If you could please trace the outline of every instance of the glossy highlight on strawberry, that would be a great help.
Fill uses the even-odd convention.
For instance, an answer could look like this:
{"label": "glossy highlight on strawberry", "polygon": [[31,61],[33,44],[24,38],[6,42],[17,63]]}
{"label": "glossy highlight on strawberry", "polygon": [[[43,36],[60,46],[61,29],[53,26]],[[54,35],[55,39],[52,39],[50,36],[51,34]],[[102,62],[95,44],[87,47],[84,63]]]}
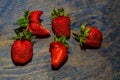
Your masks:
{"label": "glossy highlight on strawberry", "polygon": [[57,69],[58,68],[63,64],[64,64],[64,60],[65,62],[68,57],[68,49],[64,46],[65,45],[60,42],[54,42],[50,44],[50,48],[52,48],[50,50],[52,58],[52,62],[51,60],[52,65],[51,63],[53,69]]}

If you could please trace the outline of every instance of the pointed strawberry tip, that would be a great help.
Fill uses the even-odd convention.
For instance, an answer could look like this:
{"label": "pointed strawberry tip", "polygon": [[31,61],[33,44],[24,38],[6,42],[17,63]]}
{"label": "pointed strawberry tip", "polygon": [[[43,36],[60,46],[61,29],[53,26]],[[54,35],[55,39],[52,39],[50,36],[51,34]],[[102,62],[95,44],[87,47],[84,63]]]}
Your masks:
{"label": "pointed strawberry tip", "polygon": [[60,68],[56,66],[52,66],[52,70],[58,70]]}
{"label": "pointed strawberry tip", "polygon": [[52,62],[51,66],[52,70],[57,70],[61,68],[63,64],[62,63],[60,64],[57,62]]}
{"label": "pointed strawberry tip", "polygon": [[55,62],[51,64],[53,70],[54,69],[58,69],[59,68],[59,64],[56,62],[55,64]]}
{"label": "pointed strawberry tip", "polygon": [[51,64],[51,68],[54,70],[57,70],[61,68],[65,63],[68,59],[68,55],[66,58],[67,59],[65,59],[61,62],[57,62],[53,61]]}

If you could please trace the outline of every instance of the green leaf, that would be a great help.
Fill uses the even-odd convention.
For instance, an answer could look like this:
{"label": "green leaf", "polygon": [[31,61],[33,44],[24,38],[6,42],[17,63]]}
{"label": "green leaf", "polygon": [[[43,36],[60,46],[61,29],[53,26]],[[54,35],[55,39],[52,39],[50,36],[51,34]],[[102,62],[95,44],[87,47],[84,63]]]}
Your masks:
{"label": "green leaf", "polygon": [[81,37],[79,42],[81,46],[86,43],[86,38],[85,37]]}
{"label": "green leaf", "polygon": [[86,28],[83,34],[84,37],[88,37],[89,35],[90,28],[88,28],[90,27]]}
{"label": "green leaf", "polygon": [[53,11],[52,14],[51,12],[52,18],[55,18]]}
{"label": "green leaf", "polygon": [[84,36],[84,37],[88,37],[89,35],[89,33],[85,33]]}
{"label": "green leaf", "polygon": [[66,36],[63,36],[59,37],[55,36],[54,39],[54,41],[58,41],[63,43],[66,47],[69,47],[68,43],[65,41],[67,40]]}
{"label": "green leaf", "polygon": [[18,30],[14,30],[14,31],[18,38],[19,36],[20,38],[20,32]]}
{"label": "green leaf", "polygon": [[60,16],[67,16],[67,15],[64,10],[63,8],[60,8],[56,10],[55,7],[51,13],[52,17],[52,19],[57,17]]}
{"label": "green leaf", "polygon": [[57,17],[57,12],[55,8],[54,8],[51,14],[52,15],[52,19],[53,18]]}
{"label": "green leaf", "polygon": [[28,22],[28,20],[22,17],[18,20],[18,25],[22,27],[27,27],[28,25],[29,20]]}
{"label": "green leaf", "polygon": [[54,41],[59,41],[59,39],[55,34]]}
{"label": "green leaf", "polygon": [[90,29],[89,27],[87,28],[86,28],[84,33],[89,33]]}
{"label": "green leaf", "polygon": [[14,40],[21,39],[22,36],[21,35],[19,31],[18,30],[14,30],[14,31],[17,36],[16,36],[12,38]]}
{"label": "green leaf", "polygon": [[64,12],[60,12],[59,16],[65,15],[64,14]]}
{"label": "green leaf", "polygon": [[82,37],[82,33],[83,35],[82,31],[80,34],[79,32],[79,37]]}
{"label": "green leaf", "polygon": [[80,26],[82,31],[84,31],[85,25],[83,24]]}
{"label": "green leaf", "polygon": [[59,16],[63,16],[64,14],[64,10],[65,9],[62,8],[58,9],[58,12]]}
{"label": "green leaf", "polygon": [[26,39],[31,39],[32,33],[27,31],[23,32],[23,34],[24,35]]}
{"label": "green leaf", "polygon": [[64,16],[68,16],[69,17],[65,12],[64,15]]}
{"label": "green leaf", "polygon": [[25,19],[27,19],[27,21],[30,15],[30,10],[26,10],[25,9],[24,14]]}
{"label": "green leaf", "polygon": [[69,48],[69,44],[67,43],[65,43],[65,45],[68,49]]}
{"label": "green leaf", "polygon": [[61,42],[65,43],[67,39],[65,36],[62,36],[62,38]]}

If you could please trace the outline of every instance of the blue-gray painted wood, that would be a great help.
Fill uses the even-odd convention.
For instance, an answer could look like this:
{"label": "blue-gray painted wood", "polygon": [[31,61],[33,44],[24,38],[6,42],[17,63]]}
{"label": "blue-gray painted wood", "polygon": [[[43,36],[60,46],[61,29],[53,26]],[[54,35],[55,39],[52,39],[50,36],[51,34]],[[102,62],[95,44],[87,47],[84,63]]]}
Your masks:
{"label": "blue-gray painted wood", "polygon": [[[55,5],[55,0],[0,0],[0,80],[120,80],[120,14],[120,4],[119,6],[120,0],[57,0],[56,4]],[[49,51],[49,45],[53,40],[53,32],[51,32],[51,37],[43,39],[35,39],[36,43],[34,45],[33,57],[32,61],[28,64],[24,66],[16,66],[12,63],[11,56],[11,46],[13,42],[12,37],[15,36],[14,29],[20,27],[16,25],[15,24],[19,18],[19,17],[23,16],[23,12],[25,9],[36,10],[41,10],[44,12],[41,18],[43,20],[42,23],[47,29],[51,30],[51,12],[54,7],[60,8],[63,7],[67,13],[68,13],[71,18],[71,35],[73,30],[78,30],[80,25],[82,22],[86,22],[87,24],[95,26],[101,30],[103,34],[103,41],[101,47],[98,49],[88,49],[85,51],[81,50],[78,43],[74,40],[72,36],[71,37],[68,41],[70,45],[69,52],[69,57],[67,61],[58,71],[51,70],[50,58],[51,59]]]}

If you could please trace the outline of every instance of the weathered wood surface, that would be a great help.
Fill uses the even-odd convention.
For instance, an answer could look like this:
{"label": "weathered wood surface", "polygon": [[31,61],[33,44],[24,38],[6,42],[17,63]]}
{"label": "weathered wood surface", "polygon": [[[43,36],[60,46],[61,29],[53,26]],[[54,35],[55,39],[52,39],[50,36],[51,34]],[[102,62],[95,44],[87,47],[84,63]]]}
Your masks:
{"label": "weathered wood surface", "polygon": [[[0,0],[0,80],[120,80],[120,4],[120,0],[56,0],[57,1],[55,4],[55,0],[4,0]],[[68,13],[71,18],[71,32],[77,29],[79,29],[79,25],[83,22],[88,22],[86,23],[97,27],[102,31],[103,35],[103,42],[100,48],[98,49],[88,49],[85,51],[80,50],[80,48],[77,42],[71,37],[69,41],[67,42],[70,44],[69,53],[69,58],[67,62],[65,63],[63,67],[56,71],[51,70],[50,61],[49,45],[53,40],[53,33],[51,33],[51,37],[44,39],[35,39],[36,43],[34,45],[34,53],[32,61],[28,64],[24,66],[16,66],[12,63],[11,56],[11,46],[13,42],[14,41],[10,39],[15,35],[13,29],[18,28],[18,26],[14,25],[20,16],[22,16],[25,9],[36,10],[41,10],[44,12],[42,16],[41,15],[41,19],[43,19],[42,24],[47,28],[51,30],[51,11],[54,7],[55,6],[58,8],[63,7],[67,13]]]}

